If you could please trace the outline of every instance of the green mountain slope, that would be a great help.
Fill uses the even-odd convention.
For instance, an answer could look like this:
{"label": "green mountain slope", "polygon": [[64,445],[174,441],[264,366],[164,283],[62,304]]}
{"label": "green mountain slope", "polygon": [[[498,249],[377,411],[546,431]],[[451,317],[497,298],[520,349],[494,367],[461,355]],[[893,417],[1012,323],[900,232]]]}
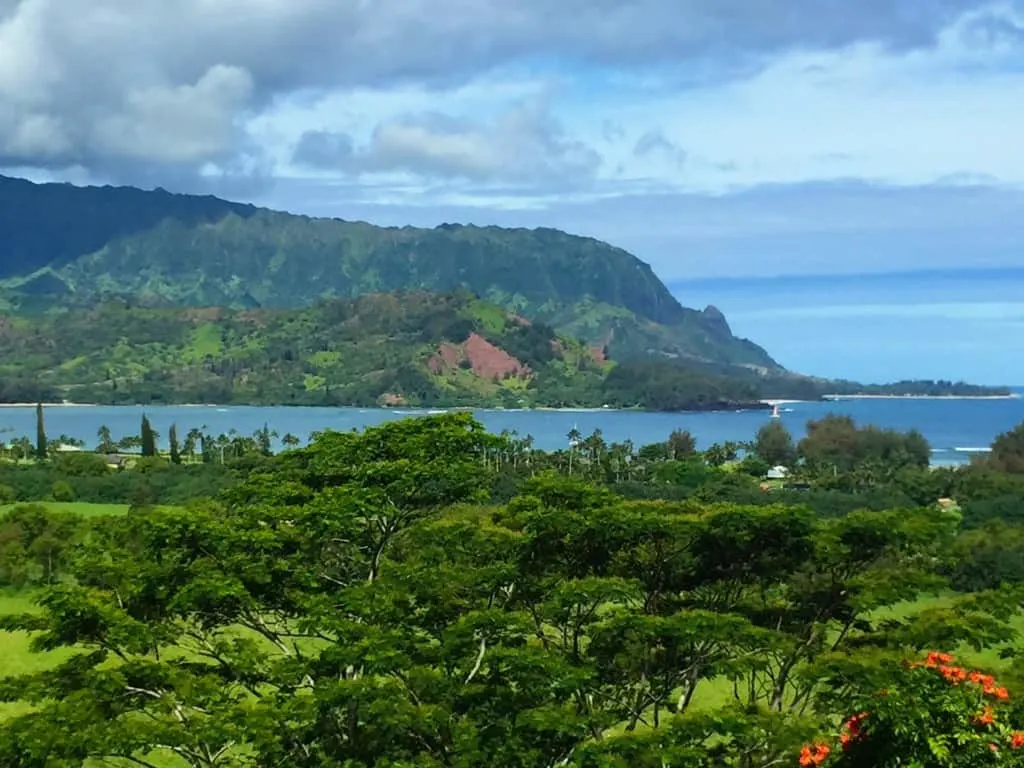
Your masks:
{"label": "green mountain slope", "polygon": [[757,392],[752,384],[670,363],[616,364],[606,361],[600,350],[557,335],[549,326],[529,321],[465,292],[450,294],[408,292],[326,301],[304,309],[135,308],[114,302],[35,317],[0,316],[0,401],[66,400],[97,403],[204,402],[246,404],[474,406],[636,406],[655,409],[702,409],[746,406],[756,402]]}
{"label": "green mountain slope", "polygon": [[447,291],[466,289],[511,311],[552,326],[561,332],[608,348],[612,357],[651,356],[780,370],[767,353],[753,343],[734,337],[721,314],[712,309],[702,312],[681,306],[648,266],[629,253],[599,241],[554,230],[443,225],[433,229],[376,227],[367,223],[305,217],[233,204],[213,198],[124,189],[39,185],[0,177],[0,235],[0,295],[15,312],[41,312],[56,306],[89,306],[103,298],[121,298],[150,306],[223,306],[231,308],[298,308],[326,298],[349,298],[369,293],[408,290]]}

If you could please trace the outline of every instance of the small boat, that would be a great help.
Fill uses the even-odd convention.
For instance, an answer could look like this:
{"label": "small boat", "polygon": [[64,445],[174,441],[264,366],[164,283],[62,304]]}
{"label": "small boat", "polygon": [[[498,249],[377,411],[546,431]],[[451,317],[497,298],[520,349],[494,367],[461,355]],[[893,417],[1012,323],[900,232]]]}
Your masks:
{"label": "small boat", "polygon": [[773,408],[771,416],[772,419],[781,419],[781,414],[777,403]]}

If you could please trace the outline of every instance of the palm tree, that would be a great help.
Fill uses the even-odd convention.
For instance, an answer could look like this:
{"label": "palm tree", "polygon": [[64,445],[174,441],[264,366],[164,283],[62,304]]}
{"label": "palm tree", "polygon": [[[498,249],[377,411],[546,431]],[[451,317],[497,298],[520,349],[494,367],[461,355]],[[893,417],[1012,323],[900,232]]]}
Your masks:
{"label": "palm tree", "polygon": [[111,454],[116,452],[117,448],[117,444],[112,438],[111,429],[106,425],[101,425],[97,432],[98,443],[96,448],[96,452],[106,454]]}
{"label": "palm tree", "polygon": [[572,461],[575,451],[581,440],[581,434],[575,424],[567,435],[569,443],[569,459],[568,474],[572,475]]}
{"label": "palm tree", "polygon": [[[190,462],[194,460],[197,447],[199,446],[203,433],[201,429],[193,427],[188,432],[184,439],[182,447],[182,455],[186,457]],[[205,424],[202,428],[205,429]]]}

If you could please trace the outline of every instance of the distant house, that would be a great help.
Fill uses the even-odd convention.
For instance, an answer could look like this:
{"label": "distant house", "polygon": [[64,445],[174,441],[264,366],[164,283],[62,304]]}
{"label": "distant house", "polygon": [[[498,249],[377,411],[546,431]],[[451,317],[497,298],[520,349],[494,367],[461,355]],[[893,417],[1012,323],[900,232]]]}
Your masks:
{"label": "distant house", "polygon": [[766,475],[766,479],[771,480],[784,480],[788,477],[790,473],[789,469],[780,465],[771,468]]}
{"label": "distant house", "polygon": [[80,446],[61,443],[56,446],[55,450],[62,453],[71,452],[80,452],[83,450]]}
{"label": "distant house", "polygon": [[126,466],[127,460],[121,456],[112,454],[105,456],[105,460],[108,466],[118,469],[122,469]]}

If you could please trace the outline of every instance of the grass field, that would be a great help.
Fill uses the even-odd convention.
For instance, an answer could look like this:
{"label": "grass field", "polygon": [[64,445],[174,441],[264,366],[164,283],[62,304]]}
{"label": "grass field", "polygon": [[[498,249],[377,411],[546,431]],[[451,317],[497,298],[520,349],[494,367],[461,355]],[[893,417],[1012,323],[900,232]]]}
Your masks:
{"label": "grass field", "polygon": [[110,515],[127,514],[130,505],[124,504],[106,504],[82,502],[61,502],[45,501],[43,502],[21,502],[13,504],[0,505],[0,519],[14,507],[32,504],[40,504],[53,511],[66,512],[78,514],[84,517],[92,517]]}

